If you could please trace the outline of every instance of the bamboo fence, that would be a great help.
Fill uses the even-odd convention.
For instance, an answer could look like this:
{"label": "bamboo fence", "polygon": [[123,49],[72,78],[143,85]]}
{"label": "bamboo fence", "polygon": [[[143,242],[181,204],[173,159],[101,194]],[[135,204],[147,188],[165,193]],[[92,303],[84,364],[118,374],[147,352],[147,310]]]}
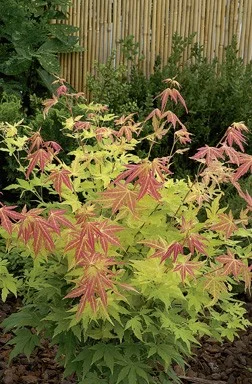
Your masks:
{"label": "bamboo fence", "polygon": [[[72,0],[72,5],[69,9],[69,17],[66,23],[79,27],[78,33],[80,45],[84,48],[83,52],[60,55],[62,75],[77,91],[85,91],[87,73],[93,73],[95,62],[105,63],[113,51],[116,49],[115,66],[121,63],[131,65],[123,53],[122,47],[119,41],[124,39],[131,35],[134,35],[134,42],[139,44],[139,56],[135,58],[143,57],[139,64],[147,77],[152,73],[157,55],[161,58],[162,65],[166,64],[172,49],[172,37],[175,32],[184,38],[189,37],[192,33],[196,33],[193,42],[203,46],[203,54],[210,61],[216,57],[222,62],[225,52],[225,47],[230,44],[234,35],[237,39],[238,55],[244,59],[244,64],[252,61],[252,0]],[[188,47],[183,54],[183,62],[188,61],[190,51]]]}

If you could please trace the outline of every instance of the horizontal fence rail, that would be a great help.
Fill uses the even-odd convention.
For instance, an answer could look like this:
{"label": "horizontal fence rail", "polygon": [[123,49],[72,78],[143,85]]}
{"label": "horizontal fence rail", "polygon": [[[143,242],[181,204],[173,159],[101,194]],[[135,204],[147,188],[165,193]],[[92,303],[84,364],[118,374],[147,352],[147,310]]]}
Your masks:
{"label": "horizontal fence rail", "polygon": [[[119,41],[124,39],[131,35],[134,35],[134,42],[139,44],[139,55],[143,58],[140,63],[142,71],[148,76],[152,73],[156,57],[160,56],[162,65],[166,64],[172,49],[172,36],[176,33],[185,38],[196,32],[193,42],[203,46],[203,53],[209,61],[217,57],[221,62],[224,56],[225,47],[231,44],[232,38],[236,34],[238,54],[247,63],[252,60],[252,0],[72,0],[72,6],[69,10],[69,18],[66,23],[79,27],[79,44],[84,48],[83,52],[74,53],[61,55],[62,76],[78,91],[85,91],[87,73],[93,73],[95,62],[105,63],[113,51],[116,50],[115,65],[121,63],[128,64]],[[183,54],[183,63],[187,60],[190,52],[188,47]]]}

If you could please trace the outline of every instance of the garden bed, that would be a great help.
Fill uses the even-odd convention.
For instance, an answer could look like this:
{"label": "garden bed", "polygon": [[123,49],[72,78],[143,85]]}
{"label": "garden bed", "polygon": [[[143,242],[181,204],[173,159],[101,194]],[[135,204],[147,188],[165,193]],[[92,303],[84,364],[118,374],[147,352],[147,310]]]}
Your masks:
{"label": "garden bed", "polygon": [[[195,349],[195,356],[188,361],[188,367],[185,373],[178,367],[174,367],[181,379],[183,384],[252,384],[252,326],[246,330],[240,333],[240,338],[236,338],[233,343],[229,342],[225,342],[221,344],[210,338],[203,338],[201,348]],[[13,359],[12,363],[8,367],[8,360],[12,345],[5,345],[11,337],[10,333],[4,333],[0,327],[0,382],[4,384],[72,384],[77,382],[74,378],[63,379],[62,368],[57,365],[53,360],[57,350],[49,345],[48,341],[44,340],[40,348],[36,349],[36,352],[32,354],[29,360],[23,355]],[[9,300],[5,303],[0,302],[0,322],[12,313],[18,310],[21,305],[21,301],[15,299]],[[252,321],[252,303],[247,301],[246,305],[248,312],[248,316]]]}

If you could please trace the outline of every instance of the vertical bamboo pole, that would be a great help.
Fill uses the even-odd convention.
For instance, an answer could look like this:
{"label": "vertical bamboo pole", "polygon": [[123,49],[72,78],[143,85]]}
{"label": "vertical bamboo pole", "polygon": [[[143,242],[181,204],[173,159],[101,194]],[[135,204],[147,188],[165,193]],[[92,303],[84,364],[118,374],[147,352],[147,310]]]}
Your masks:
{"label": "vertical bamboo pole", "polygon": [[243,15],[244,4],[244,0],[240,0],[239,2],[238,15],[238,23],[236,32],[238,43],[239,49],[239,53],[240,51],[241,35],[241,30]]}
{"label": "vertical bamboo pole", "polygon": [[202,6],[203,0],[195,0],[195,6],[197,10],[197,16],[198,20],[197,25],[197,34],[195,38],[195,40],[198,46],[200,45],[201,26],[201,18]]}
{"label": "vertical bamboo pole", "polygon": [[156,18],[157,4],[157,0],[153,0],[152,18],[151,23],[152,34],[151,45],[150,53],[151,57],[151,62],[153,68],[155,61],[155,56],[156,52],[155,48],[156,42]]}
{"label": "vertical bamboo pole", "polygon": [[160,44],[160,49],[161,63],[163,66],[163,62],[164,56],[163,58],[164,43],[165,25],[165,18],[164,20],[165,14],[165,4],[166,0],[162,0],[161,7],[161,23],[160,30],[161,28]]}
{"label": "vertical bamboo pole", "polygon": [[[201,3],[201,8],[200,19],[201,17],[200,24],[200,33],[199,42],[200,46],[204,46],[205,35],[206,29],[206,0],[202,0]],[[204,47],[203,48],[204,50]]]}
{"label": "vertical bamboo pole", "polygon": [[216,0],[209,0],[209,4],[207,21],[208,21],[207,29],[207,33],[206,37],[207,37],[206,43],[207,47],[207,57],[210,62],[213,56],[212,53],[212,47],[211,43],[212,39],[214,42],[213,29],[214,11],[214,1]]}
{"label": "vertical bamboo pole", "polygon": [[[79,31],[79,44],[82,48],[83,46],[83,22],[82,18],[83,8],[83,2],[80,0],[79,1],[79,17],[78,21]],[[83,83],[83,52],[81,52],[78,54],[79,58],[79,64],[78,75],[79,75],[78,91],[82,91]]]}
{"label": "vertical bamboo pole", "polygon": [[167,64],[168,59],[168,55],[170,54],[169,50],[170,42],[170,35],[171,37],[170,29],[169,14],[170,0],[167,0],[165,3],[165,9],[164,13],[165,21],[164,40],[164,47],[163,51],[164,51],[163,55],[164,65]]}
{"label": "vertical bamboo pole", "polygon": [[[75,87],[79,92],[81,85],[81,72],[82,74],[81,68],[81,64],[82,58],[80,54],[81,53],[75,53],[76,59],[76,67],[74,68],[75,74]],[[76,33],[78,34],[80,40],[81,26],[81,20],[80,16],[81,10],[81,1],[79,0],[77,0],[76,5],[77,3],[76,14],[76,25],[79,29],[80,30]]]}
{"label": "vertical bamboo pole", "polygon": [[[125,16],[125,38],[129,36],[130,35],[129,28],[129,0],[126,1],[125,13],[124,18]],[[128,69],[128,73],[129,75],[130,68],[130,64],[125,57],[125,65],[127,65]]]}
{"label": "vertical bamboo pole", "polygon": [[218,0],[218,2],[216,5],[216,9],[215,26],[216,34],[215,45],[214,52],[215,50],[215,55],[218,57],[220,46],[221,25],[221,16],[222,4],[222,0]]}
{"label": "vertical bamboo pole", "polygon": [[230,15],[231,4],[228,0],[228,2],[226,2],[225,20],[225,39],[224,43],[225,47],[228,45],[229,31],[230,27],[229,21],[230,23],[230,18],[229,14]]}
{"label": "vertical bamboo pole", "polygon": [[87,59],[88,55],[88,7],[89,5],[87,1],[86,0],[83,4],[82,20],[83,24],[83,44],[84,48],[83,57],[83,88],[84,92],[87,92],[86,87],[86,78],[88,70],[88,63]]}
{"label": "vertical bamboo pole", "polygon": [[235,35],[236,33],[238,43],[240,46],[241,32],[242,15],[243,9],[243,0],[240,0],[238,3],[238,18],[236,30]]}
{"label": "vertical bamboo pole", "polygon": [[95,26],[95,47],[94,61],[99,61],[99,54],[101,43],[100,25],[100,11],[101,5],[100,7],[101,0],[97,0],[96,9]]}
{"label": "vertical bamboo pole", "polygon": [[176,0],[170,0],[169,17],[169,26],[168,24],[169,31],[169,57],[172,53],[172,48],[174,32],[174,1]]}
{"label": "vertical bamboo pole", "polygon": [[153,68],[151,68],[151,62],[149,56],[150,52],[151,36],[151,18],[152,4],[152,0],[148,0],[148,13],[147,32],[147,41],[146,56],[144,60],[145,60],[146,64],[146,73],[147,77],[149,77],[151,72],[152,72]]}
{"label": "vertical bamboo pole", "polygon": [[[117,42],[121,39],[123,38],[122,33],[122,20],[123,16],[122,9],[122,0],[119,0],[117,3],[117,11],[115,14],[116,19],[115,21],[116,25],[116,29],[113,41],[112,49],[115,49],[119,50],[119,46]],[[119,65],[120,59],[120,52],[117,52],[116,59],[116,65]]]}
{"label": "vertical bamboo pole", "polygon": [[186,28],[186,19],[188,16],[187,12],[188,8],[188,0],[181,0],[183,7],[182,6],[182,11],[181,28],[181,35],[183,38],[185,37],[187,33]]}
{"label": "vertical bamboo pole", "polygon": [[201,15],[201,4],[202,0],[201,1],[197,0],[194,0],[193,9],[192,31],[193,33],[195,32],[197,33],[195,37],[194,42],[198,42],[199,40],[200,31]]}
{"label": "vertical bamboo pole", "polygon": [[[196,32],[196,36],[194,38],[193,43],[194,43],[198,42],[200,31],[200,20],[201,22],[200,15],[200,5],[201,1],[199,2],[198,0],[194,0],[192,4],[191,21],[190,30],[190,34],[191,34]],[[190,46],[189,49],[188,56],[191,56],[191,52],[192,46]],[[191,59],[194,61],[194,58]]]}
{"label": "vertical bamboo pole", "polygon": [[100,7],[99,24],[99,28],[100,34],[99,45],[98,60],[99,62],[103,62],[104,60],[104,49],[103,51],[104,43],[104,35],[105,17],[105,11],[104,2],[100,0],[99,9]]}
{"label": "vertical bamboo pole", "polygon": [[229,22],[228,41],[228,45],[231,43],[233,35],[233,27],[234,11],[234,1],[231,1],[230,5]]}
{"label": "vertical bamboo pole", "polygon": [[177,0],[175,0],[174,4],[173,5],[173,15],[172,26],[173,26],[172,28],[173,34],[178,32],[178,26],[177,28],[178,22],[178,4]]}
{"label": "vertical bamboo pole", "polygon": [[131,29],[132,27],[131,32],[135,39],[136,41],[136,16],[137,18],[136,9],[136,0],[133,0],[132,3],[131,7],[132,11],[132,15],[131,20],[132,20],[131,25],[132,23]]}
{"label": "vertical bamboo pole", "polygon": [[[62,65],[62,77],[67,80],[67,76],[68,60],[68,56],[67,54],[63,54],[61,55]],[[68,13],[70,12],[70,8],[69,6],[67,11]],[[68,24],[66,20],[64,23]]]}
{"label": "vertical bamboo pole", "polygon": [[220,37],[219,50],[218,54],[220,61],[223,61],[224,57],[224,52],[225,52],[224,48],[225,36],[225,14],[226,4],[226,0],[222,0],[221,15],[221,22]]}
{"label": "vertical bamboo pole", "polygon": [[[243,10],[242,25],[241,36],[240,43],[239,54],[243,57],[245,56],[245,52],[244,48],[245,44],[246,31],[247,25],[247,21],[248,5],[248,1],[244,0]],[[251,18],[251,15],[250,16]]]}
{"label": "vertical bamboo pole", "polygon": [[[232,30],[232,34],[235,35],[236,35],[237,29],[238,19],[239,15],[238,11],[239,5],[239,0],[234,0],[234,16]],[[238,39],[238,36],[237,37]]]}
{"label": "vertical bamboo pole", "polygon": [[[74,69],[76,66],[76,55],[77,54],[73,53],[69,55],[71,58],[70,76],[70,82],[73,87],[76,88],[76,83],[75,78],[76,80],[76,74],[74,70]],[[76,26],[77,10],[77,6],[76,1],[73,5],[72,18],[72,20],[71,24],[75,26]]]}
{"label": "vertical bamboo pole", "polygon": [[87,69],[88,73],[92,74],[92,63],[91,65],[92,59],[92,32],[93,34],[92,27],[93,9],[93,2],[92,0],[88,0],[89,5],[88,10],[88,32],[87,51],[87,65],[88,65]]}
{"label": "vertical bamboo pole", "polygon": [[154,18],[156,15],[156,28],[155,32],[156,36],[155,53],[155,60],[157,56],[160,55],[160,47],[161,33],[162,17],[161,10],[162,12],[161,4],[161,0],[157,1],[156,2],[156,11],[154,15]]}
{"label": "vertical bamboo pole", "polygon": [[[121,30],[121,39],[124,40],[126,36],[125,33],[125,19],[126,3],[125,1],[126,0],[122,1],[122,13]],[[120,62],[121,64],[124,60],[124,56],[122,51],[120,47]]]}
{"label": "vertical bamboo pole", "polygon": [[102,48],[101,46],[103,53],[103,62],[105,63],[107,60],[108,54],[107,49],[108,51],[108,5],[103,2],[102,2],[104,6],[103,14],[104,20],[103,34],[102,41]]}
{"label": "vertical bamboo pole", "polygon": [[248,54],[247,61],[244,63],[247,64],[252,61],[252,42],[251,44],[252,40],[252,17],[250,17],[250,24],[246,27],[249,28],[248,39]]}
{"label": "vertical bamboo pole", "polygon": [[248,38],[251,37],[251,27],[252,9],[252,5],[251,0],[249,1],[247,1],[247,11],[245,14],[246,23],[245,27],[246,27],[245,31],[244,48],[244,53],[243,58],[245,63],[248,63],[249,61],[249,52],[251,48],[252,41]]}
{"label": "vertical bamboo pole", "polygon": [[97,8],[97,0],[93,0],[93,7],[91,23],[91,27],[92,31],[91,36],[91,52],[90,65],[92,73],[94,74],[94,67],[96,48],[96,20],[97,14],[96,16]]}
{"label": "vertical bamboo pole", "polygon": [[[192,0],[188,0],[186,10],[186,18],[185,33],[184,37],[188,37],[190,34],[190,22],[191,14],[192,4]],[[184,51],[183,57],[182,60],[185,63],[188,58],[188,46]]]}
{"label": "vertical bamboo pole", "polygon": [[[67,82],[69,82],[72,86],[72,78],[71,74],[72,70],[72,56],[71,54],[67,54],[67,69],[66,78]],[[73,18],[74,8],[74,4],[72,7],[71,5],[69,17],[67,23],[68,24],[72,25],[73,23]]]}
{"label": "vertical bamboo pole", "polygon": [[182,11],[182,1],[180,0],[178,1],[177,10],[177,18],[176,31],[181,37],[181,27]]}
{"label": "vertical bamboo pole", "polygon": [[[172,39],[175,32],[174,23],[175,4],[173,3],[177,0],[170,0],[170,6],[169,23],[169,28],[171,37],[170,41],[172,45]],[[170,48],[170,54],[172,50]]]}
{"label": "vertical bamboo pole", "polygon": [[149,33],[148,29],[149,25],[148,21],[149,17],[149,8],[150,4],[149,0],[148,0],[146,1],[145,2],[145,6],[143,10],[143,37],[142,39],[143,43],[143,47],[142,51],[144,56],[144,67],[143,69],[145,73],[148,72],[147,66],[148,66],[149,47]]}
{"label": "vertical bamboo pole", "polygon": [[112,9],[112,2],[111,0],[107,0],[106,4],[108,9],[107,12],[108,21],[107,26],[107,38],[106,45],[107,55],[106,53],[107,59],[111,54],[111,47],[113,47],[113,28]]}

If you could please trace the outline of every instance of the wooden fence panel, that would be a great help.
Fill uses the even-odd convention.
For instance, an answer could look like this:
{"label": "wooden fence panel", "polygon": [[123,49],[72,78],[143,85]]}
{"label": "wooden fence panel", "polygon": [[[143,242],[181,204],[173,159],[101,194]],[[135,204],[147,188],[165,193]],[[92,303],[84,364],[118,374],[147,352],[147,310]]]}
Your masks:
{"label": "wooden fence panel", "polygon": [[[66,23],[79,27],[79,35],[80,45],[84,47],[84,52],[61,55],[62,76],[78,91],[85,91],[87,73],[93,73],[94,62],[105,63],[114,49],[116,50],[115,65],[122,63],[129,65],[123,54],[119,41],[133,34],[135,42],[139,43],[140,55],[145,57],[141,62],[142,71],[148,76],[152,73],[156,57],[160,56],[162,64],[166,64],[171,51],[172,37],[175,32],[185,38],[196,31],[193,42],[203,46],[203,52],[210,62],[215,56],[222,60],[225,52],[225,47],[231,43],[232,37],[236,34],[238,45],[238,55],[243,57],[245,63],[252,61],[252,0],[72,0],[73,5],[69,10],[69,18]],[[190,49],[188,49],[183,56],[183,61],[187,61]]]}

